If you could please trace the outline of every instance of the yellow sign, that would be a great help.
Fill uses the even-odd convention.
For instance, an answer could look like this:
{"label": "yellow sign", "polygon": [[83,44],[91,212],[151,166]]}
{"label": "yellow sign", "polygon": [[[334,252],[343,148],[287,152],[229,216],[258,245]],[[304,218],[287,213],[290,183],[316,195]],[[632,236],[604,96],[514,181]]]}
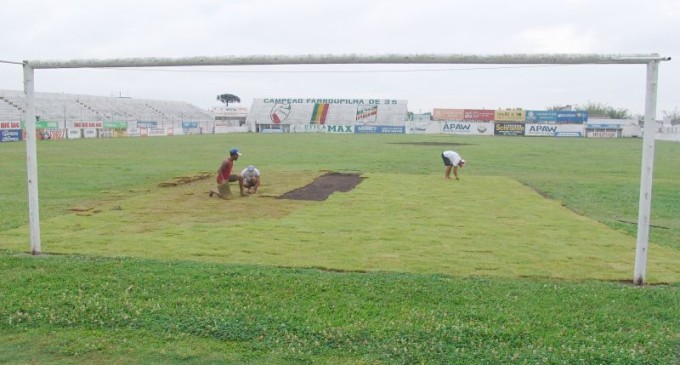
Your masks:
{"label": "yellow sign", "polygon": [[525,111],[520,109],[521,110],[495,110],[495,121],[506,121],[521,122],[525,122]]}

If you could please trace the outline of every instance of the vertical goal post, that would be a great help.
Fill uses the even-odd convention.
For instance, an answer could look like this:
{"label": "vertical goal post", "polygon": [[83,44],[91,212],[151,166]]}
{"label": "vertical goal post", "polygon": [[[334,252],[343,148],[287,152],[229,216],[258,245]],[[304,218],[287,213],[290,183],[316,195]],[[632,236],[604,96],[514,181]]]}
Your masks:
{"label": "vertical goal post", "polygon": [[469,64],[564,65],[587,64],[599,65],[616,64],[643,64],[647,66],[641,175],[635,262],[633,283],[644,286],[649,235],[654,157],[658,72],[660,62],[672,59],[655,54],[510,54],[488,55],[460,54],[396,54],[374,55],[349,54],[333,55],[267,55],[165,58],[129,58],[107,59],[55,60],[28,60],[23,62],[24,88],[26,99],[26,106],[24,118],[26,125],[27,173],[31,253],[35,255],[41,254],[38,189],[38,181],[35,120],[34,70],[42,69],[91,68],[155,67],[195,66],[292,65],[353,64]]}

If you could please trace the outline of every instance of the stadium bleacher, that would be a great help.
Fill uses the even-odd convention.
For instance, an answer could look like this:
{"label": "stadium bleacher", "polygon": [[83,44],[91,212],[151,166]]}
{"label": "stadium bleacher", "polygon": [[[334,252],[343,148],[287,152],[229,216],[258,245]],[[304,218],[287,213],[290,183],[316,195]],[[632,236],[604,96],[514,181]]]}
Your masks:
{"label": "stadium bleacher", "polygon": [[[214,121],[214,116],[209,112],[186,102],[118,97],[107,97],[84,95],[35,92],[36,115],[40,120],[61,122],[68,123],[76,121],[142,121],[153,120],[167,123],[171,125],[185,121]],[[0,90],[0,120],[9,121],[17,121],[21,119],[26,107],[25,95],[22,91],[10,90]]]}

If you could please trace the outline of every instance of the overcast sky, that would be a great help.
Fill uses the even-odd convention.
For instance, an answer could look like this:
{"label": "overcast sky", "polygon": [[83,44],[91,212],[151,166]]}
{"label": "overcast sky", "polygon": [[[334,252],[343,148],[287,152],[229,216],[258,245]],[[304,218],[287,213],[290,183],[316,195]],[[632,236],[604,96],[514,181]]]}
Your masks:
{"label": "overcast sky", "polygon": [[[345,0],[341,1],[307,0],[194,0],[188,1],[104,0],[0,0],[0,61],[49,60],[250,55],[359,54],[496,54],[543,53],[658,54],[675,58],[659,65],[657,117],[680,108],[680,0],[471,0],[467,1],[443,0]],[[227,92],[241,97],[241,106],[249,107],[253,98],[386,98],[407,100],[410,112],[430,112],[434,108],[507,108],[544,109],[549,106],[595,102],[629,110],[633,114],[644,114],[646,65],[501,66],[497,65],[327,65],[319,66],[250,66],[138,69],[35,70],[35,91],[185,101],[204,108],[220,105],[215,96]],[[0,62],[0,89],[23,90],[21,66]]]}

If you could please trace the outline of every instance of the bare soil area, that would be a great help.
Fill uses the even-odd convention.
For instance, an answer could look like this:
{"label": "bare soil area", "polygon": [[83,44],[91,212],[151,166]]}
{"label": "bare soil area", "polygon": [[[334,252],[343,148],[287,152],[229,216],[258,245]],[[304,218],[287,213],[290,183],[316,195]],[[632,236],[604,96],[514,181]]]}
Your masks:
{"label": "bare soil area", "polygon": [[325,201],[333,192],[346,192],[355,188],[364,178],[359,176],[359,174],[330,172],[315,179],[312,183],[297,189],[289,191],[278,197],[280,199],[302,200],[321,201]]}

